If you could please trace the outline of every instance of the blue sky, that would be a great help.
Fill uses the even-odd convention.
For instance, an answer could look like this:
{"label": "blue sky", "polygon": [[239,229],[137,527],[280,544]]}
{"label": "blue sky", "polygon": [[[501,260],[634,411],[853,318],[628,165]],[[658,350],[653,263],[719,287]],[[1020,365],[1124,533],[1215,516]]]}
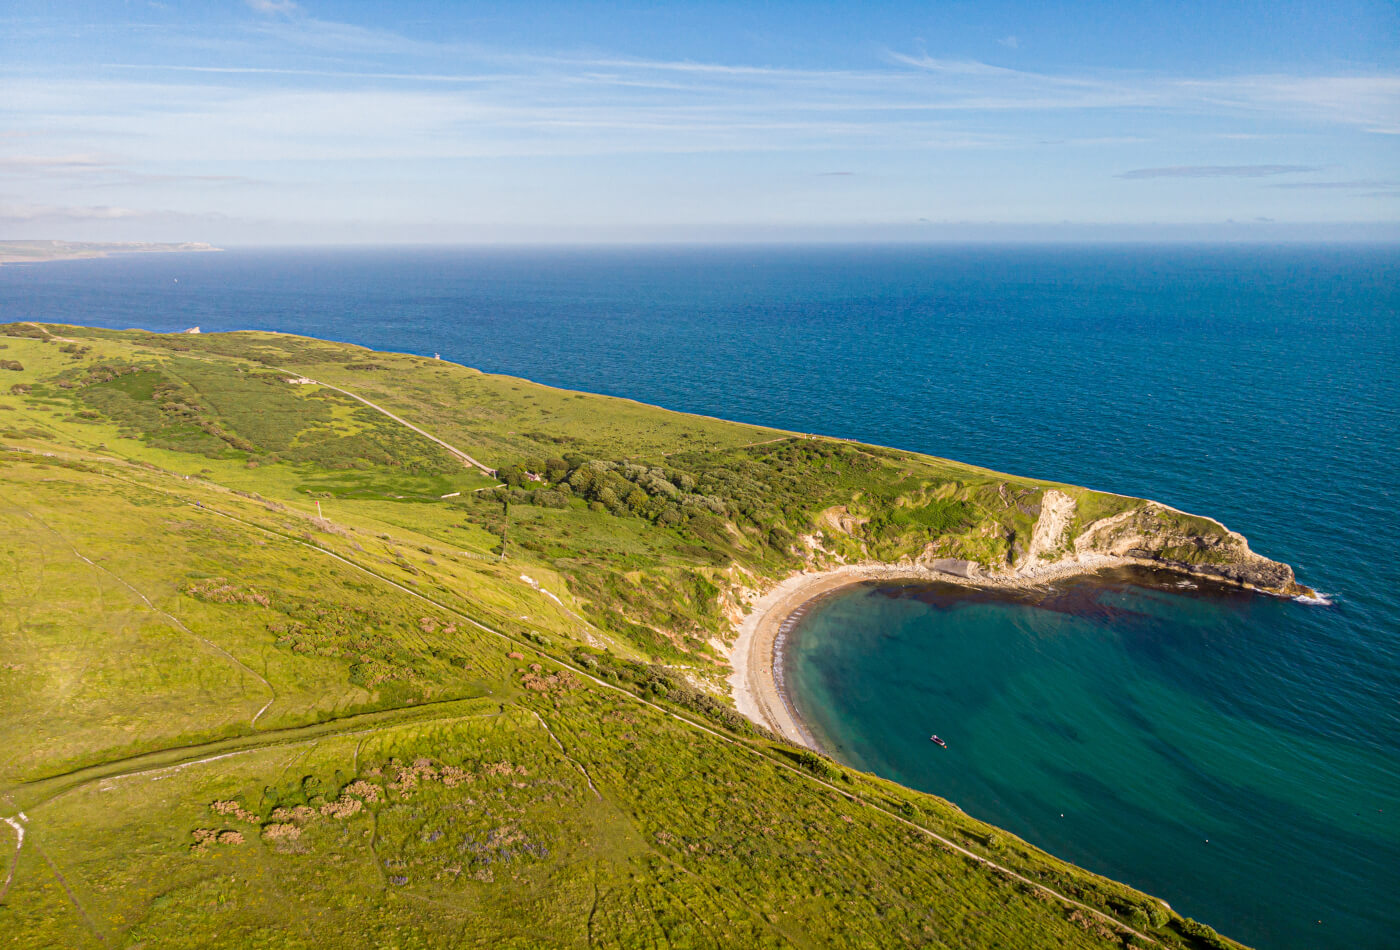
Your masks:
{"label": "blue sky", "polygon": [[1400,237],[1400,8],[1392,2],[1152,3],[510,3],[275,0],[80,2],[9,0],[0,5],[0,237],[284,243],[319,242],[552,242],[662,240],[882,240]]}

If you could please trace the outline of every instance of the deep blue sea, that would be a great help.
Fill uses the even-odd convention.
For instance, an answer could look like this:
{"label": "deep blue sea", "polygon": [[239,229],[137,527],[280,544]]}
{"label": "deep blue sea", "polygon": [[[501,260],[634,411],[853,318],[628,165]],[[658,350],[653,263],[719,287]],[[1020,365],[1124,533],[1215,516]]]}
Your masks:
{"label": "deep blue sea", "polygon": [[[1031,597],[996,597],[931,586],[862,587],[828,599],[808,617],[789,653],[789,687],[825,742],[847,761],[931,791],[1064,857],[1146,889],[1229,935],[1267,949],[1400,947],[1400,295],[1400,249],[1372,247],[1132,247],[883,247],[553,250],[261,250],[0,267],[0,317],[167,330],[274,329],[432,355],[560,386],[620,395],[683,410],[914,449],[1010,472],[1149,497],[1220,519],[1334,599],[1331,607],[1150,583],[1132,573],[1069,583]],[[945,752],[926,741],[932,731],[950,742]]]}

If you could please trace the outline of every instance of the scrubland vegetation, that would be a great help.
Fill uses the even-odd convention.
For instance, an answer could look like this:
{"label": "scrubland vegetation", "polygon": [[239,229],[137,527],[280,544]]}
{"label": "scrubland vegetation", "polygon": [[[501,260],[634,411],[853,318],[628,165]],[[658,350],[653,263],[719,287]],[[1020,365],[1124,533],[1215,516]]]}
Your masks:
{"label": "scrubland vegetation", "polygon": [[[742,587],[754,588],[806,564],[927,552],[995,564],[1019,556],[1047,485],[912,454],[671,413],[622,400],[565,392],[433,361],[272,334],[175,336],[13,324],[0,330],[7,359],[18,364],[0,398],[0,774],[0,836],[0,922],[7,946],[452,947],[889,947],[1234,946],[1152,898],[1059,861],[945,803],[784,744],[735,713],[724,692],[721,656]],[[492,480],[424,437],[337,391],[301,379],[341,386],[384,407],[498,470]],[[1126,509],[1133,501],[1062,486],[1095,518]]]}

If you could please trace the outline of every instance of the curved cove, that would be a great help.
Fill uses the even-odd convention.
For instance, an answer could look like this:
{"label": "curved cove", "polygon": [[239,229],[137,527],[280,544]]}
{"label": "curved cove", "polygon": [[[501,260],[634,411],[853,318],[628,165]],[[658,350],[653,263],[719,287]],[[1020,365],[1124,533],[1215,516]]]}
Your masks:
{"label": "curved cove", "polygon": [[[795,709],[825,748],[846,763],[950,799],[973,816],[1013,832],[1053,854],[1165,898],[1178,910],[1259,948],[1390,947],[1400,919],[1400,781],[1394,735],[1378,729],[1395,697],[1357,692],[1344,656],[1322,650],[1328,619],[1324,609],[1237,591],[1204,589],[1177,578],[1129,568],[1019,592],[922,583],[862,584],[832,592],[812,605],[785,645],[784,680]],[[928,741],[933,732],[948,742],[946,751]]]}

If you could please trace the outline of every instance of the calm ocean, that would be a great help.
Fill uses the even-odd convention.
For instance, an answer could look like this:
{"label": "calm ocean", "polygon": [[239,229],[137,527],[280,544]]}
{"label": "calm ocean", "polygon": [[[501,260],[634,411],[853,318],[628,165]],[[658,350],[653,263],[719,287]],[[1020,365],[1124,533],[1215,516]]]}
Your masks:
{"label": "calm ocean", "polygon": [[[1219,518],[1335,600],[1332,607],[1136,584],[1130,575],[1068,584],[1035,599],[953,596],[939,588],[865,588],[830,599],[810,617],[788,657],[795,699],[833,749],[850,762],[936,793],[1060,855],[1151,891],[1232,936],[1263,948],[1400,947],[1400,249],[1353,247],[1147,247],[929,248],[852,247],[767,249],[453,250],[303,250],[139,257],[0,268],[0,317],[167,330],[274,329],[444,357],[484,369],[701,413],[913,449],[1011,472],[1149,497]],[[950,741],[945,752],[926,741],[932,731]]]}

